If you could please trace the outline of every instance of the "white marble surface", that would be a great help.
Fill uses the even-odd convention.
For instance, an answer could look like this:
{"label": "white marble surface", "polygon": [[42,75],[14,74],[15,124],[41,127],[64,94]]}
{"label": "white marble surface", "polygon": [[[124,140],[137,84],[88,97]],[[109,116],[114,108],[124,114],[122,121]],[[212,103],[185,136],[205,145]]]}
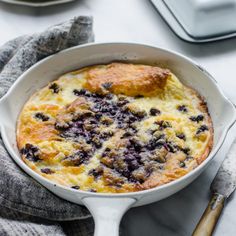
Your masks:
{"label": "white marble surface", "polygon": [[[235,75],[236,63],[236,38],[224,41],[201,45],[190,44],[182,41],[174,35],[162,19],[148,0],[78,0],[74,2],[59,6],[48,7],[40,9],[16,6],[0,3],[0,45],[14,37],[24,34],[36,32],[42,30],[51,25],[70,18],[76,15],[87,14],[94,16],[95,26],[96,41],[123,41],[147,43],[175,50],[184,54],[195,60],[206,68],[214,76],[230,99],[236,103],[236,79]],[[209,168],[193,183],[185,189],[169,198],[150,205],[130,210],[125,216],[121,224],[123,235],[128,236],[158,235],[169,236],[175,235],[182,236],[189,236],[194,228],[206,205],[209,198],[209,186],[227,150],[233,139],[236,128],[232,128],[223,146]],[[233,196],[228,203],[224,211],[214,235],[219,236],[225,235],[230,236],[236,235],[236,200]]]}

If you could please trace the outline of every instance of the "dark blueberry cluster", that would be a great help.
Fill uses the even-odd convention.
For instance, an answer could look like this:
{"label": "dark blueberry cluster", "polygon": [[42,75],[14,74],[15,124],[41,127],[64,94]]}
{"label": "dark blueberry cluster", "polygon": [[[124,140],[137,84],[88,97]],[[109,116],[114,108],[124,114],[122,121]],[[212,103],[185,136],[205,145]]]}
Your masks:
{"label": "dark blueberry cluster", "polygon": [[151,108],[149,113],[150,113],[151,116],[156,116],[161,114],[161,111],[160,110],[155,108]]}
{"label": "dark blueberry cluster", "polygon": [[42,168],[41,171],[43,173],[48,174],[52,174],[55,172],[49,168]]}
{"label": "dark blueberry cluster", "polygon": [[178,138],[183,140],[186,141],[186,137],[184,133],[180,133],[176,135]]}
{"label": "dark blueberry cluster", "polygon": [[147,149],[149,150],[153,150],[157,148],[161,148],[162,146],[166,144],[165,137],[165,135],[164,134],[160,135],[161,136],[151,138],[147,145],[146,146]]}
{"label": "dark blueberry cluster", "polygon": [[177,110],[181,112],[186,113],[188,112],[188,110],[186,106],[187,105],[181,105],[177,107]]}
{"label": "dark blueberry cluster", "polygon": [[80,188],[80,186],[76,185],[70,187],[77,190],[81,189]]}
{"label": "dark blueberry cluster", "polygon": [[50,90],[52,90],[52,92],[56,94],[59,93],[60,89],[61,90],[58,84],[56,83],[52,83],[49,87]]}
{"label": "dark blueberry cluster", "polygon": [[182,149],[177,145],[172,142],[166,142],[166,144],[164,144],[164,146],[168,151],[169,152],[174,153]]}
{"label": "dark blueberry cluster", "polygon": [[111,94],[106,94],[104,95],[91,93],[83,88],[79,90],[74,90],[73,93],[77,96],[82,96],[92,103],[91,111],[86,117],[82,116],[77,117],[77,119],[73,120],[69,123],[63,125],[62,127],[56,124],[56,128],[61,131],[61,137],[66,138],[70,138],[76,140],[80,139],[82,136],[88,144],[93,144],[97,148],[101,148],[101,141],[106,140],[114,135],[113,131],[100,132],[98,128],[100,124],[108,126],[116,122],[117,128],[126,128],[131,131],[132,129],[132,134],[136,132],[134,122],[141,120],[147,115],[145,111],[139,110],[130,111],[128,107],[125,106],[129,101],[123,97],[118,98],[118,102],[110,99],[114,96]]}
{"label": "dark blueberry cluster", "polygon": [[87,173],[90,175],[94,176],[95,180],[96,179],[102,175],[103,173],[103,167],[101,166],[96,167],[98,168],[92,169]]}
{"label": "dark blueberry cluster", "polygon": [[193,116],[192,116],[189,118],[191,121],[199,123],[201,121],[203,121],[204,117],[204,116],[200,114],[201,115]]}
{"label": "dark blueberry cluster", "polygon": [[[127,124],[132,123],[136,121],[140,121],[141,120],[147,115],[145,111],[141,110],[133,111],[129,110],[125,105],[129,103],[129,102],[126,98],[122,96],[118,98],[118,101],[113,101],[112,99],[114,95],[110,94],[97,94],[91,93],[84,89],[80,89],[82,90],[74,90],[74,94],[78,96],[83,96],[85,97],[95,105],[90,109],[100,118],[103,116],[106,116],[113,119],[117,121],[118,125],[118,126],[122,126],[122,124],[129,123]],[[106,87],[108,87],[112,85],[106,83]]]}
{"label": "dark blueberry cluster", "polygon": [[40,152],[38,148],[38,147],[35,146],[31,144],[27,143],[24,148],[22,148],[20,152],[21,152],[22,155],[26,157],[26,159],[30,160],[28,161],[36,162],[40,160]]}
{"label": "dark blueberry cluster", "polygon": [[[59,129],[61,137],[78,141],[82,140],[91,145],[91,151],[85,151],[81,150],[63,159],[64,165],[72,165],[77,166],[88,161],[95,151],[102,148],[102,142],[114,136],[114,132],[108,128],[101,129],[99,126],[103,125],[107,127],[113,124],[118,128],[123,129],[124,133],[121,137],[124,141],[124,146],[116,149],[105,148],[101,155],[101,165],[96,168],[89,171],[89,175],[93,176],[96,179],[105,174],[104,168],[108,168],[115,176],[110,184],[119,185],[124,181],[143,183],[150,174],[157,168],[163,169],[166,161],[166,156],[168,152],[173,153],[181,151],[188,155],[190,154],[190,149],[186,148],[181,148],[174,143],[167,140],[165,134],[158,134],[159,131],[172,127],[170,122],[163,120],[154,122],[157,126],[155,130],[150,133],[150,139],[142,143],[138,137],[138,129],[136,124],[147,117],[147,113],[143,110],[134,109],[128,105],[131,99],[124,96],[118,96],[113,100],[114,95],[109,93],[107,94],[98,94],[92,93],[84,89],[76,90],[72,92],[77,96],[83,96],[91,105],[90,110],[86,115],[82,114],[73,119],[63,127]],[[155,108],[151,108],[148,115],[155,116],[160,115],[161,111]],[[181,112],[187,112],[186,106],[183,105],[178,108]],[[112,84],[103,84],[103,88],[107,90],[111,88]],[[178,134],[177,137],[184,140],[186,139],[185,134]]]}
{"label": "dark blueberry cluster", "polygon": [[73,91],[74,95],[79,96],[83,95],[86,96],[90,97],[90,92],[86,91],[88,90],[83,89],[77,90],[79,89],[74,89]]}
{"label": "dark blueberry cluster", "polygon": [[160,121],[155,122],[155,124],[159,125],[159,130],[161,131],[167,128],[171,128],[172,127],[171,123],[167,121],[162,120]]}
{"label": "dark blueberry cluster", "polygon": [[87,144],[91,144],[95,147],[97,148],[101,148],[102,146],[102,141],[106,140],[114,135],[115,134],[111,131],[106,131],[100,132],[98,128],[99,123],[96,117],[90,117],[85,119],[81,119],[73,122],[72,121],[69,127],[64,129],[65,130],[59,130],[61,131],[60,136],[64,138],[71,139],[75,141],[81,141],[82,138]]}
{"label": "dark blueberry cluster", "polygon": [[67,166],[78,166],[82,164],[82,163],[86,163],[89,159],[91,157],[91,153],[87,151],[81,150],[78,151],[71,155],[66,157],[62,160],[62,163]]}
{"label": "dark blueberry cluster", "polygon": [[189,155],[191,150],[189,150],[191,149],[187,147],[185,148],[180,149],[187,155]]}
{"label": "dark blueberry cluster", "polygon": [[197,135],[205,131],[209,130],[209,128],[205,125],[201,125],[198,129],[196,133]]}
{"label": "dark blueberry cluster", "polygon": [[109,168],[111,168],[122,176],[128,179],[128,181],[141,183],[157,168],[161,169],[166,161],[165,157],[168,152],[175,152],[181,149],[173,143],[166,141],[164,133],[158,137],[152,137],[148,143],[143,143],[138,140],[138,138],[129,136],[127,138],[127,144],[125,148],[121,150],[112,150],[108,148],[103,152],[101,160],[102,163]]}
{"label": "dark blueberry cluster", "polygon": [[50,119],[49,116],[46,115],[41,112],[37,112],[34,116],[35,118],[44,122],[49,120]]}
{"label": "dark blueberry cluster", "polygon": [[115,152],[109,149],[106,149],[102,155],[101,162],[106,166],[112,169],[117,173],[126,178],[130,181],[134,182],[135,180],[132,176],[132,172],[140,167],[143,164],[139,161],[141,160],[141,156],[132,148],[128,149],[127,149],[122,153],[118,152],[120,151]]}

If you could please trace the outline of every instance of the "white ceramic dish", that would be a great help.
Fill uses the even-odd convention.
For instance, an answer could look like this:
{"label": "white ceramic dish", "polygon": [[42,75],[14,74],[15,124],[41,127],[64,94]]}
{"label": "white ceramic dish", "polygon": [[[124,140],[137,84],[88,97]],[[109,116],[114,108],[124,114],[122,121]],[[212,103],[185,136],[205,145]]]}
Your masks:
{"label": "white ceramic dish", "polygon": [[44,1],[36,0],[27,0],[29,1],[25,0],[26,1],[22,0],[0,0],[2,2],[4,2],[10,4],[26,6],[35,7],[43,7],[62,4],[69,2],[76,1],[74,0],[47,0],[49,1],[43,0]]}
{"label": "white ceramic dish", "polygon": [[[236,28],[234,31],[230,31],[225,33],[209,35],[204,37],[194,37],[194,32],[192,36],[184,26],[183,19],[182,21],[177,17],[176,12],[173,8],[173,6],[171,10],[171,8],[169,4],[168,6],[164,0],[151,0],[151,1],[158,11],[163,18],[176,35],[182,39],[188,42],[197,43],[203,43],[221,40],[234,37],[236,36]],[[179,1],[173,1],[181,7],[181,0]],[[196,0],[191,1],[187,0],[182,0],[185,2],[192,2]],[[202,0],[198,0],[196,1],[200,1]],[[234,18],[233,21],[235,22]],[[226,26],[228,23],[227,21]],[[193,26],[192,29],[194,30]],[[204,0],[201,1],[204,2]]]}
{"label": "white ceramic dish", "polygon": [[236,31],[236,23],[235,19],[236,11],[236,0],[178,0],[180,1],[172,0],[164,0],[164,1],[168,7],[175,16],[180,23],[185,29],[190,36],[197,38],[204,38],[211,37],[217,35],[224,35]]}
{"label": "white ceramic dish", "polygon": [[[48,189],[57,195],[67,200],[79,204],[85,204],[91,212],[95,220],[95,236],[111,235],[110,236],[118,235],[118,229],[120,220],[125,211],[132,206],[139,206],[151,203],[167,197],[175,193],[185,187],[201,174],[207,167],[222,144],[229,129],[236,119],[236,112],[232,103],[225,97],[215,81],[207,72],[191,60],[179,54],[163,49],[146,45],[127,43],[103,43],[99,44],[92,44],[71,48],[43,60],[38,63],[23,74],[0,101],[0,109],[1,113],[0,120],[2,138],[7,149],[15,161],[22,169]],[[117,61],[126,61],[160,65],[169,68],[180,78],[182,82],[198,90],[206,99],[213,122],[215,132],[214,135],[214,146],[209,156],[203,163],[190,173],[177,180],[159,187],[139,192],[119,194],[114,194],[94,193],[71,189],[51,182],[39,175],[28,167],[22,160],[19,154],[16,143],[16,122],[23,105],[36,90],[44,86],[62,74],[85,66],[96,64],[106,63]]]}

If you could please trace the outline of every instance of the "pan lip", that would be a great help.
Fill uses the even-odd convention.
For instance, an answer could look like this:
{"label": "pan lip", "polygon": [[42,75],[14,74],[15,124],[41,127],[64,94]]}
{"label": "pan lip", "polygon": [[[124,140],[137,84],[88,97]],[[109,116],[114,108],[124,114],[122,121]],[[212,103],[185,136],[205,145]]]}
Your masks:
{"label": "pan lip", "polygon": [[101,46],[105,46],[107,45],[111,46],[115,45],[134,46],[139,46],[148,48],[152,48],[158,50],[174,55],[190,64],[202,73],[206,75],[207,79],[212,81],[211,82],[215,85],[217,90],[221,96],[220,99],[232,108],[231,120],[227,123],[222,131],[222,134],[217,144],[213,149],[205,160],[193,170],[189,172],[185,175],[177,179],[163,185],[159,186],[153,188],[135,192],[119,193],[96,193],[80,190],[76,190],[53,182],[43,177],[34,171],[28,166],[22,160],[13,150],[10,143],[8,142],[8,138],[6,137],[4,124],[0,123],[1,132],[3,141],[7,149],[16,163],[28,174],[41,183],[45,183],[48,189],[53,191],[52,188],[58,188],[58,190],[62,190],[76,194],[82,194],[87,196],[96,197],[112,198],[133,197],[141,197],[148,194],[170,188],[178,183],[183,182],[189,178],[197,172],[204,168],[212,160],[223,144],[227,134],[230,128],[232,127],[236,120],[236,111],[235,107],[231,101],[225,96],[222,90],[219,86],[217,82],[211,74],[203,67],[191,59],[184,55],[180,53],[162,47],[158,47],[154,45],[138,43],[126,42],[101,42],[99,43],[91,43],[77,46],[69,48],[48,57],[40,61],[31,67],[22,74],[3,97],[0,100],[0,104],[4,107],[4,101],[7,101],[10,96],[12,92],[15,88],[27,74],[42,64],[59,54],[69,53],[70,51],[77,50],[84,48]]}

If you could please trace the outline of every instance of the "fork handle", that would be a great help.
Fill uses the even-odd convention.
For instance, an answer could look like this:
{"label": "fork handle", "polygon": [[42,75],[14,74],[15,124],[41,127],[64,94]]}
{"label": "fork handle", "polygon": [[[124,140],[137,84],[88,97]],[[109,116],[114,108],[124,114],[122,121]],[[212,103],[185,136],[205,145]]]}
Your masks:
{"label": "fork handle", "polygon": [[193,233],[192,236],[211,236],[214,230],[218,220],[220,216],[224,206],[225,198],[223,195],[216,193],[214,193],[205,211],[202,216]]}

